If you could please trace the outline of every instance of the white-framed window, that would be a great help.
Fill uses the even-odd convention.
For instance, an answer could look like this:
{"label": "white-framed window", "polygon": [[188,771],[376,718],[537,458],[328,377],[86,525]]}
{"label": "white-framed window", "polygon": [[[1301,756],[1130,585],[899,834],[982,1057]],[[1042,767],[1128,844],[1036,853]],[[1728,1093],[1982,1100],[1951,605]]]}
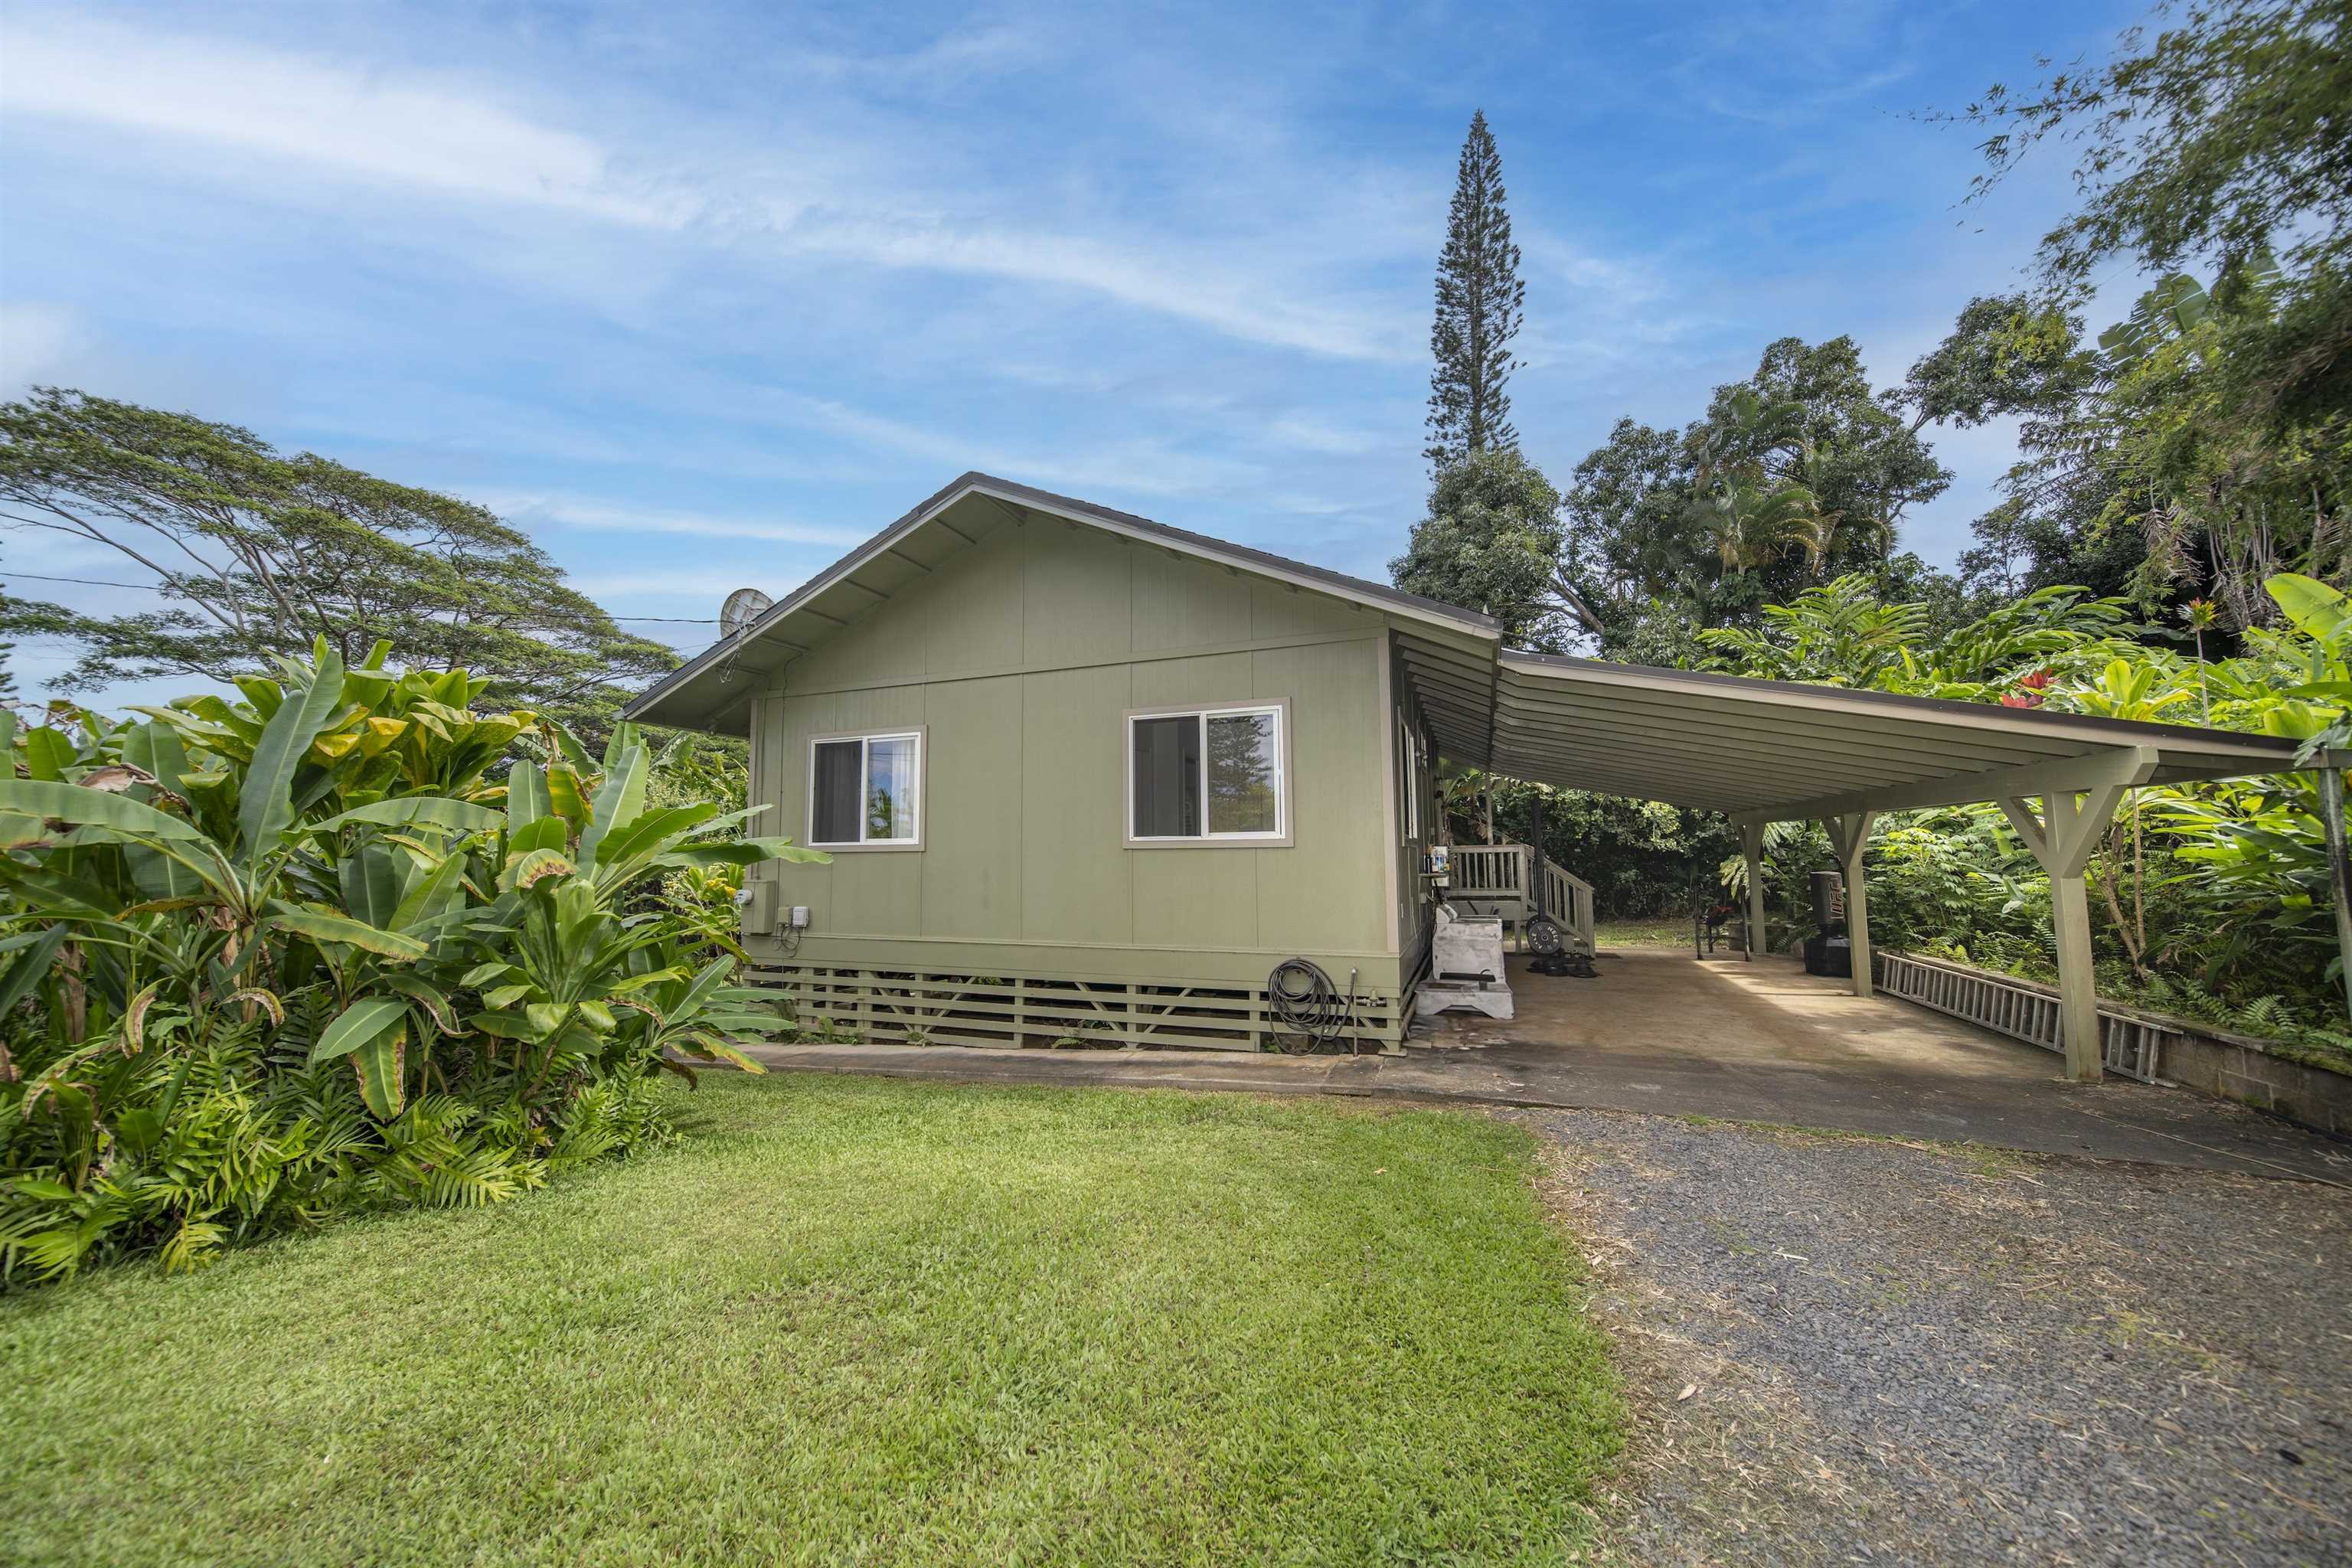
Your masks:
{"label": "white-framed window", "polygon": [[1136,847],[1227,844],[1282,845],[1291,841],[1286,703],[1262,702],[1140,711],[1126,715],[1128,845]]}
{"label": "white-framed window", "polygon": [[920,728],[818,737],[811,741],[807,846],[829,849],[919,849],[921,846],[921,815],[924,781],[924,731]]}

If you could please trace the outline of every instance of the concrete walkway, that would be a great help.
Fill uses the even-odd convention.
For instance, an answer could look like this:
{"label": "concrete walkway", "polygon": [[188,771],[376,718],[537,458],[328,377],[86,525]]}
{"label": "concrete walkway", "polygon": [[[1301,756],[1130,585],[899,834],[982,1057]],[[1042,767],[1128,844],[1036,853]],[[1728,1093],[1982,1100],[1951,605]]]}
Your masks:
{"label": "concrete walkway", "polygon": [[1361,1095],[1528,1107],[1601,1109],[1763,1122],[2352,1184],[2352,1146],[2200,1095],[2114,1079],[2095,1087],[2064,1083],[2058,1057],[1897,1000],[1853,998],[1842,983],[1808,976],[1790,959],[1697,958],[1675,949],[1605,951],[1595,981],[1531,976],[1512,962],[1517,1016],[1511,1023],[1447,1018],[1400,1057],[1276,1057],[1219,1052],[1026,1050],[884,1046],[772,1046],[751,1053],[771,1068],[979,1082]]}

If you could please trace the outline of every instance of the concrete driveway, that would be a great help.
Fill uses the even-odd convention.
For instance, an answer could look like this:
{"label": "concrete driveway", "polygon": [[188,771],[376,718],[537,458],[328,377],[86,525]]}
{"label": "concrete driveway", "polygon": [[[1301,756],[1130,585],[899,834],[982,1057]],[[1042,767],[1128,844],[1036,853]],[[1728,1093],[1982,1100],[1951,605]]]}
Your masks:
{"label": "concrete driveway", "polygon": [[1400,1057],[1289,1058],[1219,1052],[992,1050],[949,1047],[775,1045],[755,1052],[770,1067],[976,1081],[1364,1095],[1538,1108],[1600,1109],[1769,1123],[2352,1184],[2352,1146],[2206,1097],[2113,1079],[2100,1086],[2064,1083],[2059,1057],[1895,999],[1855,999],[1842,982],[1810,977],[1790,958],[1696,957],[1679,950],[1604,951],[1594,980],[1538,977],[1511,960],[1517,1016],[1509,1023],[1447,1016]]}

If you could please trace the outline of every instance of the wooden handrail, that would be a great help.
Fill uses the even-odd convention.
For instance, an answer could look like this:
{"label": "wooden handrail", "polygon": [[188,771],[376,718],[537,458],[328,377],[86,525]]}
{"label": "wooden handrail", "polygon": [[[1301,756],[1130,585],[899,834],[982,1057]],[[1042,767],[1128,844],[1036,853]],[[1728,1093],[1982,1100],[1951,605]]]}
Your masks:
{"label": "wooden handrail", "polygon": [[[1530,847],[1523,844],[1455,845],[1449,849],[1451,881],[1446,897],[1486,903],[1517,905],[1517,911],[1495,910],[1517,921],[1533,912],[1528,870],[1534,857]],[[1595,951],[1593,889],[1587,881],[1548,859],[1544,864],[1543,905],[1567,935],[1571,948],[1590,953]]]}

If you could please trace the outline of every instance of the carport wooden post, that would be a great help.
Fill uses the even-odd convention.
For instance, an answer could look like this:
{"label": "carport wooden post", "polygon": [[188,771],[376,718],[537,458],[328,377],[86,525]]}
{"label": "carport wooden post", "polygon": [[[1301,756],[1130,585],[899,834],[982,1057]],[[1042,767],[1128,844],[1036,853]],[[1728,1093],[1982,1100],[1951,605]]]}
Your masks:
{"label": "carport wooden post", "polygon": [[1751,962],[1764,942],[1765,900],[1761,875],[1762,824],[1744,823],[1740,828],[1746,876],[1748,911],[1746,925],[1746,958]]}
{"label": "carport wooden post", "polygon": [[1822,819],[1838,859],[1844,887],[1845,922],[1848,935],[1853,995],[1867,998],[1874,994],[1868,929],[1866,890],[1864,873],[1864,850],[1877,813],[1862,811]]}
{"label": "carport wooden post", "polygon": [[2124,784],[2105,784],[2080,797],[2072,790],[2043,795],[2042,815],[2037,818],[2026,798],[2003,798],[1999,805],[2049,876],[2057,951],[2062,1033],[2068,1079],[2091,1083],[2103,1077],[2103,1056],[2089,921],[2085,868],[2127,789]]}

